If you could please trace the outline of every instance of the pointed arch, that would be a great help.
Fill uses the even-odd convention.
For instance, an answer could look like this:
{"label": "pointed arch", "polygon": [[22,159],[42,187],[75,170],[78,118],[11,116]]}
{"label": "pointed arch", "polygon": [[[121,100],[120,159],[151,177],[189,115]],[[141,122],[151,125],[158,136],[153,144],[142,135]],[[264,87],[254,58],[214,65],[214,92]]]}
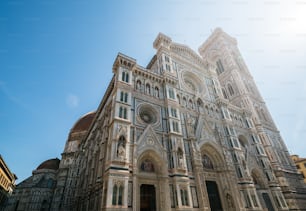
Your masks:
{"label": "pointed arch", "polygon": [[137,162],[137,168],[139,173],[143,172],[146,173],[154,173],[158,175],[163,175],[167,174],[167,164],[164,159],[160,156],[160,153],[152,149],[147,149],[149,150],[146,150],[138,157]]}
{"label": "pointed arch", "polygon": [[221,169],[225,164],[225,162],[221,152],[218,149],[218,148],[217,144],[210,142],[209,143],[205,143],[200,147],[201,155],[202,156],[206,155],[210,160],[214,170]]}

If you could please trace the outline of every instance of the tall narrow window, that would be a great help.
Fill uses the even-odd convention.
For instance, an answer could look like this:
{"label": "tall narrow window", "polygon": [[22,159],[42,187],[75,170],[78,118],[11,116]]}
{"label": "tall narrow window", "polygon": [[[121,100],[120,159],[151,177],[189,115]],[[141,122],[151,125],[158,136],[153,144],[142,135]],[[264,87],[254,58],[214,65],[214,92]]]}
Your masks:
{"label": "tall narrow window", "polygon": [[230,85],[232,84],[228,84],[228,90],[231,96],[235,95],[234,94],[234,90],[232,86]]}
{"label": "tall narrow window", "polygon": [[123,191],[123,187],[122,184],[119,188],[118,199],[118,205],[122,205]]}
{"label": "tall narrow window", "polygon": [[123,205],[123,193],[124,189],[123,185],[119,185],[119,188],[117,184],[115,184],[113,188],[112,203],[112,205]]}
{"label": "tall narrow window", "polygon": [[121,80],[128,83],[129,81],[129,73],[124,71],[123,70]]}
{"label": "tall narrow window", "polygon": [[217,70],[216,68],[217,72],[218,75],[222,73],[223,71],[224,73],[224,69],[221,61],[219,58],[219,61],[218,59],[216,63],[217,65]]}
{"label": "tall narrow window", "polygon": [[121,91],[120,94],[120,101],[123,102],[127,103],[128,101],[128,93]]}
{"label": "tall narrow window", "polygon": [[114,185],[113,189],[112,204],[112,205],[116,205],[117,203],[117,185]]}
{"label": "tall narrow window", "polygon": [[119,109],[119,117],[125,119],[127,119],[127,108],[120,106]]}
{"label": "tall narrow window", "polygon": [[169,87],[168,90],[169,98],[174,99],[175,99],[175,96],[174,91],[172,87]]}
{"label": "tall narrow window", "polygon": [[183,206],[189,206],[188,193],[186,189],[182,189],[180,190],[181,196],[181,201]]}
{"label": "tall narrow window", "polygon": [[243,197],[244,195],[245,203],[245,208],[250,208],[251,206],[251,201],[248,193],[245,189],[245,191],[242,191]]}
{"label": "tall narrow window", "polygon": [[223,97],[226,99],[228,99],[228,97],[226,93],[225,89],[222,89]]}
{"label": "tall narrow window", "polygon": [[172,128],[173,132],[175,132],[179,133],[180,132],[179,127],[179,126],[178,122],[174,121],[172,121]]}
{"label": "tall narrow window", "polygon": [[172,112],[170,112],[172,117],[178,118],[176,117],[178,117],[177,114],[177,110],[175,108],[171,108],[170,111]]}

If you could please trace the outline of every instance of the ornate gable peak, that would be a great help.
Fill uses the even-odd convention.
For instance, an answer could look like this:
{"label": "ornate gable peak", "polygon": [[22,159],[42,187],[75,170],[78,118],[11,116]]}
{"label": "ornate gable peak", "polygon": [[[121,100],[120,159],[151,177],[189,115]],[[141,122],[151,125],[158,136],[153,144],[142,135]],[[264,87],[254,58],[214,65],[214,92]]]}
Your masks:
{"label": "ornate gable peak", "polygon": [[203,56],[207,50],[212,44],[217,43],[223,40],[227,40],[228,41],[234,45],[237,45],[237,40],[226,33],[220,28],[218,28],[220,27],[216,28],[206,41],[200,46],[198,50],[200,54],[201,55]]}
{"label": "ornate gable peak", "polygon": [[185,57],[183,58],[191,59],[197,63],[198,64],[202,66],[203,65],[205,66],[206,64],[200,56],[194,51],[189,47],[188,46],[176,43],[172,43],[171,47],[170,45],[171,50],[180,56]]}
{"label": "ornate gable peak", "polygon": [[156,151],[157,154],[159,154],[165,151],[164,147],[162,145],[159,141],[157,136],[154,130],[151,125],[148,125],[141,136],[139,138],[137,142],[138,147],[137,148],[137,156],[141,155],[143,152],[149,149]]}

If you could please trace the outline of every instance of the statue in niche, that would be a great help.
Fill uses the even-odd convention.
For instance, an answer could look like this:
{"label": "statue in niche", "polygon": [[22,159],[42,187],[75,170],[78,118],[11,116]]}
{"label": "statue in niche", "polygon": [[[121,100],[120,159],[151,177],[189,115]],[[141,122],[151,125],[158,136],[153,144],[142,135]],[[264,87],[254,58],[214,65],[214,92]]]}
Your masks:
{"label": "statue in niche", "polygon": [[232,196],[231,195],[227,193],[226,195],[226,199],[227,201],[228,207],[230,210],[234,210],[235,209],[235,205],[234,205]]}
{"label": "statue in niche", "polygon": [[189,136],[194,136],[195,132],[195,118],[190,115],[188,115],[187,118],[187,128]]}
{"label": "statue in niche", "polygon": [[153,161],[151,161],[148,159],[147,159],[142,162],[140,167],[142,171],[147,172],[154,172],[154,166],[152,162]]}
{"label": "statue in niche", "polygon": [[179,168],[183,168],[184,166],[183,157],[183,153],[181,149],[179,147],[177,155],[178,157],[178,166]]}
{"label": "statue in niche", "polygon": [[155,87],[154,95],[155,97],[159,97],[159,91],[158,87]]}
{"label": "statue in niche", "polygon": [[125,140],[124,136],[120,136],[118,143],[117,150],[117,156],[120,160],[124,160],[126,151],[125,146]]}
{"label": "statue in niche", "polygon": [[137,90],[141,90],[141,81],[139,80],[137,80],[136,84],[136,88]]}
{"label": "statue in niche", "polygon": [[248,153],[247,148],[245,148],[245,150],[244,155],[241,155],[240,157],[242,164],[245,174],[245,175],[249,177],[250,175],[247,164],[248,155],[247,157]]}

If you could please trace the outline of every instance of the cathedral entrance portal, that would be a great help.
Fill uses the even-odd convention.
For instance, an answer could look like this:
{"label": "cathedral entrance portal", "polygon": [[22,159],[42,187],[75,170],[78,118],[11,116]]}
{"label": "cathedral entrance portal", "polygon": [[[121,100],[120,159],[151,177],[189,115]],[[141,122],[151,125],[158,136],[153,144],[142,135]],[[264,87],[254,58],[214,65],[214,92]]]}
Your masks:
{"label": "cathedral entrance portal", "polygon": [[220,198],[218,190],[218,187],[215,181],[206,181],[206,186],[209,200],[211,211],[222,211],[222,207]]}
{"label": "cathedral entrance portal", "polygon": [[154,185],[142,184],[140,188],[140,211],[156,211],[156,193]]}

